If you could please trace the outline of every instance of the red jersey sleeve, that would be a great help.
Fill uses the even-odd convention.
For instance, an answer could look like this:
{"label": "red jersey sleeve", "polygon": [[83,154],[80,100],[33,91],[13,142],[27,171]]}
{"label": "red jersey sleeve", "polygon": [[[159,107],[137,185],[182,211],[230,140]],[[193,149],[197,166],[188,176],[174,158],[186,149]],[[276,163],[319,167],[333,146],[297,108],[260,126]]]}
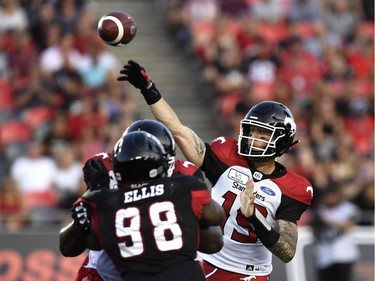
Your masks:
{"label": "red jersey sleeve", "polygon": [[192,190],[191,193],[192,198],[191,205],[192,203],[192,208],[197,218],[200,219],[201,217],[202,211],[205,206],[206,205],[212,200],[211,197],[211,196],[208,190]]}

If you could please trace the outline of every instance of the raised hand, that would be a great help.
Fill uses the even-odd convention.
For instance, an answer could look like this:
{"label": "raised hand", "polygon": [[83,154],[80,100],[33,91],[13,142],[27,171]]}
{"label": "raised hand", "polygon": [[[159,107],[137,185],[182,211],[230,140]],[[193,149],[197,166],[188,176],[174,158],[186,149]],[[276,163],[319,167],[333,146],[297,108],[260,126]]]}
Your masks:
{"label": "raised hand", "polygon": [[120,76],[116,79],[119,81],[127,81],[133,85],[135,87],[141,90],[152,87],[152,83],[150,78],[146,70],[136,62],[132,60],[129,60],[127,64],[123,66],[123,68],[120,72]]}
{"label": "raised hand", "polygon": [[249,179],[246,185],[246,189],[240,193],[241,209],[242,214],[246,217],[249,217],[253,215],[255,206],[254,205],[254,198],[255,200],[254,191],[254,183],[252,179],[253,178]]}

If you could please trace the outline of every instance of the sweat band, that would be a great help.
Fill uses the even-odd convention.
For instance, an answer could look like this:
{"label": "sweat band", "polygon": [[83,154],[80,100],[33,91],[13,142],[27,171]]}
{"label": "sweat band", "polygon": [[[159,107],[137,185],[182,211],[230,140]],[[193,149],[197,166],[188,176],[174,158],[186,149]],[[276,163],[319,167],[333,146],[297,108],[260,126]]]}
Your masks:
{"label": "sweat band", "polygon": [[156,88],[155,84],[152,82],[151,81],[151,85],[141,90],[141,94],[143,95],[145,100],[148,105],[151,105],[159,101],[161,98],[162,97],[160,93]]}
{"label": "sweat band", "polygon": [[277,231],[273,229],[271,225],[256,208],[255,208],[254,212],[252,216],[246,218],[248,222],[250,222],[253,226],[257,235],[258,239],[262,242],[264,246],[268,248],[276,244],[280,236],[280,235]]}

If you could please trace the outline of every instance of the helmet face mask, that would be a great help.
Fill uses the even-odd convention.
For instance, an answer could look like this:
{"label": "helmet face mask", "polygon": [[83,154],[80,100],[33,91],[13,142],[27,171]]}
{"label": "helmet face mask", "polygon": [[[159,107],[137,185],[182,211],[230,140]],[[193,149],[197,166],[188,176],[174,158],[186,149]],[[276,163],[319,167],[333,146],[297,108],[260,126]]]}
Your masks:
{"label": "helmet face mask", "polygon": [[284,153],[288,152],[293,142],[293,139],[296,132],[296,125],[289,109],[280,103],[269,101],[259,103],[250,109],[247,115],[240,123],[240,134],[238,138],[238,152],[239,154],[253,159],[272,158],[280,156]]}
{"label": "helmet face mask", "polygon": [[247,120],[241,120],[241,129],[239,137],[240,148],[238,152],[241,155],[249,157],[273,157],[276,153],[276,142],[286,134],[276,133],[283,130],[283,128],[277,128],[261,123],[255,121]]}

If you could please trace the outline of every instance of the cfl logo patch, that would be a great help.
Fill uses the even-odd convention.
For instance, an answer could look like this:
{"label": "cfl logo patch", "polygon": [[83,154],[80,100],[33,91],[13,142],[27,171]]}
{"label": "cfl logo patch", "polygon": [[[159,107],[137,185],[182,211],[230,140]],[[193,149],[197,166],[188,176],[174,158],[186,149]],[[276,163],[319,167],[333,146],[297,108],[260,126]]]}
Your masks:
{"label": "cfl logo patch", "polygon": [[263,174],[259,172],[256,171],[255,173],[254,171],[253,178],[257,180],[261,180],[263,176]]}

